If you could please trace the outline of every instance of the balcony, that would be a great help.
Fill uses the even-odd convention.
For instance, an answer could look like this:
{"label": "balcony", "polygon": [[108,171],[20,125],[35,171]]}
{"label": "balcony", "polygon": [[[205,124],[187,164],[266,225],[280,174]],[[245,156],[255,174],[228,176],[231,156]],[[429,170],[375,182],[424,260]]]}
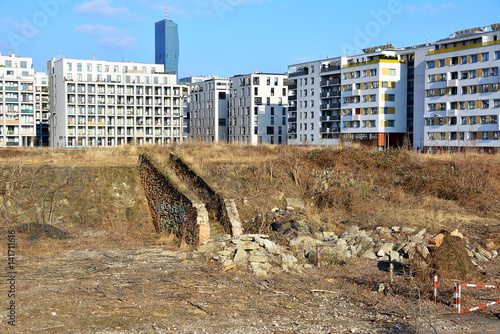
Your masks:
{"label": "balcony", "polygon": [[340,115],[335,115],[331,116],[323,116],[319,119],[321,120],[319,121],[326,122],[340,121]]}
{"label": "balcony", "polygon": [[334,91],[330,92],[324,92],[320,94],[320,97],[323,98],[331,98],[340,97],[340,91]]}
{"label": "balcony", "polygon": [[361,115],[359,114],[353,114],[352,116],[352,120],[355,121],[360,121],[361,119]]}
{"label": "balcony", "polygon": [[296,123],[297,122],[297,118],[295,117],[290,117],[289,119],[288,117],[288,122],[291,123]]}
{"label": "balcony", "polygon": [[17,98],[6,98],[6,100],[5,98],[6,102],[19,102],[19,99]]}
{"label": "balcony", "polygon": [[304,69],[296,72],[290,73],[289,74],[289,78],[305,75],[308,75],[308,69]]}
{"label": "balcony", "polygon": [[21,109],[21,113],[28,114],[33,114],[34,112],[33,110],[29,109]]}
{"label": "balcony", "polygon": [[6,144],[6,146],[20,146],[19,144],[21,143],[17,142],[12,142],[8,141]]}
{"label": "balcony", "polygon": [[297,100],[297,96],[296,95],[292,95],[288,97],[288,100],[291,101],[296,101]]}
{"label": "balcony", "polygon": [[456,79],[452,79],[454,80],[448,80],[447,83],[447,87],[458,87],[458,80]]}
{"label": "balcony", "polygon": [[329,72],[334,71],[338,71],[342,68],[339,66],[334,66],[328,65],[330,66],[326,66],[322,68],[321,69],[321,73]]}
{"label": "balcony", "polygon": [[288,90],[296,90],[297,88],[297,84],[296,83],[288,87]]}
{"label": "balcony", "polygon": [[458,111],[457,109],[453,109],[451,110],[447,110],[446,115],[447,116],[456,116],[458,115]]}
{"label": "balcony", "polygon": [[19,120],[6,120],[6,122],[5,120],[6,124],[19,124]]}
{"label": "balcony", "polygon": [[338,109],[340,108],[340,104],[338,103],[331,103],[327,104],[323,104],[320,106],[320,110]]}
{"label": "balcony", "polygon": [[5,87],[5,91],[17,91],[20,89],[17,87]]}
{"label": "balcony", "polygon": [[361,91],[360,89],[356,89],[352,91],[352,95],[355,96],[359,96],[361,95]]}
{"label": "balcony", "polygon": [[322,127],[321,129],[320,127],[320,132],[323,133],[338,133],[340,132],[340,128],[338,127]]}
{"label": "balcony", "polygon": [[297,111],[297,107],[296,106],[292,106],[288,108],[289,112],[296,112]]}

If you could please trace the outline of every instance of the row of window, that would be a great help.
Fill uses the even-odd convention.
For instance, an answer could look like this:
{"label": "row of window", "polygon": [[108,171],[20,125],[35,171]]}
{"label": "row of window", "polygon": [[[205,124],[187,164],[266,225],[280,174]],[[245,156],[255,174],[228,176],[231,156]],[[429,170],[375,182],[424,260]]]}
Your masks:
{"label": "row of window", "polygon": [[[426,61],[426,68],[430,69],[432,68],[450,66],[466,64],[475,63],[483,61],[489,61],[490,57],[489,56],[489,52],[485,52],[483,53],[479,53],[467,55],[451,57],[436,60]],[[494,59],[496,60],[500,59],[500,51],[494,51]]]}
{"label": "row of window", "polygon": [[459,79],[459,78],[463,80],[468,79],[472,79],[482,77],[498,76],[498,67],[493,67],[489,68],[485,68],[479,69],[469,70],[458,72],[454,72],[434,74],[428,75],[428,83],[437,82],[451,80]]}
{"label": "row of window", "polygon": [[[461,125],[492,124],[498,124],[498,115],[484,115],[482,116],[465,116],[461,117]],[[454,117],[443,117],[425,118],[425,126],[432,126],[453,125],[457,125],[457,117],[453,116]]]}
{"label": "row of window", "polygon": [[357,115],[367,115],[388,114],[395,114],[396,112],[396,108],[394,107],[374,107],[372,108],[357,108],[353,110],[354,109],[343,109],[341,110],[341,114],[342,116]]}
{"label": "row of window", "polygon": [[461,141],[470,140],[499,140],[499,132],[493,131],[487,132],[427,132],[427,140],[463,140]]}
{"label": "row of window", "polygon": [[[377,74],[377,69],[367,69],[369,70],[357,71],[347,72],[343,73],[343,78],[344,80],[349,79],[353,79],[360,78],[362,75],[363,77],[376,76]],[[394,74],[390,74],[392,75],[395,75],[395,71],[394,69]],[[386,69],[382,69],[384,73],[384,71]]]}
{"label": "row of window", "polygon": [[107,89],[107,94],[124,94],[133,95],[134,91],[136,95],[157,95],[171,95],[172,91],[174,96],[179,96],[181,91],[179,87],[167,87],[135,86],[113,85],[106,85],[98,84],[96,89],[96,84],[77,84],[79,85],[71,84],[67,84],[67,93],[76,93],[76,91],[80,94],[86,94],[84,93],[93,94],[97,93],[100,94],[106,94],[106,87]]}
{"label": "row of window", "polygon": [[[106,78],[102,75],[97,75],[95,76],[91,74],[87,74],[86,82],[113,82],[122,83],[122,75],[106,75]],[[124,76],[125,83],[130,84],[130,83],[137,84],[151,84],[151,76],[137,76],[133,77],[129,75]],[[169,76],[158,77],[160,76],[153,76],[153,84],[169,84]],[[82,74],[77,74],[76,79],[77,82],[84,82]],[[72,73],[67,73],[66,80],[73,81],[73,77]]]}
{"label": "row of window", "polygon": [[[346,121],[342,123],[343,128],[351,128],[370,127],[376,127],[376,121],[374,120],[368,120],[366,121]],[[381,123],[381,127],[388,128],[396,127],[395,126],[395,120],[382,120]]]}
{"label": "row of window", "polygon": [[[28,69],[28,65],[27,61],[20,61],[20,68],[26,69],[27,67]],[[12,60],[5,60],[5,67],[10,68],[14,67],[12,65]]]}
{"label": "row of window", "polygon": [[[147,67],[143,67],[139,70],[137,66],[133,66],[129,67],[128,65],[124,66],[113,65],[112,70],[113,73],[128,73],[129,70],[135,73],[140,73],[147,74]],[[107,73],[111,73],[111,65],[107,65],[97,64],[96,67],[96,71],[99,73],[103,72]],[[83,72],[84,67],[82,63],[77,63],[76,68],[76,72]],[[87,72],[92,72],[93,68],[93,64],[87,62],[86,67]],[[73,63],[69,62],[67,64],[67,71],[72,73],[73,69]],[[150,71],[151,75],[152,74],[156,73],[156,68],[151,66]]]}

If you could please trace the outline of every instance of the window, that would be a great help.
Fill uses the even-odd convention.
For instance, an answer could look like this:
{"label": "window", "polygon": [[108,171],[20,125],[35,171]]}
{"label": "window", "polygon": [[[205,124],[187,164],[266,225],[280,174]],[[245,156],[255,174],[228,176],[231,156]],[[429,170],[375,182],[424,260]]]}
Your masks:
{"label": "window", "polygon": [[271,88],[271,96],[274,96],[275,92],[274,88]]}
{"label": "window", "polygon": [[476,103],[475,101],[469,101],[469,109],[475,109]]}
{"label": "window", "polygon": [[267,86],[270,86],[271,82],[271,80],[269,76],[268,78],[267,76],[266,81]]}
{"label": "window", "polygon": [[5,66],[10,68],[11,66],[12,68],[12,61],[8,60],[5,61]]}
{"label": "window", "polygon": [[92,64],[87,64],[87,71],[90,72],[92,71]]}
{"label": "window", "polygon": [[471,63],[476,63],[478,59],[478,58],[477,54],[473,54],[472,56],[471,54]]}
{"label": "window", "polygon": [[495,51],[494,58],[496,60],[500,59],[500,51]]}
{"label": "window", "polygon": [[72,63],[68,63],[68,71],[72,71]]}
{"label": "window", "polygon": [[469,73],[469,78],[476,78],[476,70],[470,70]]}
{"label": "window", "polygon": [[435,67],[435,61],[427,61],[427,68],[430,69]]}
{"label": "window", "polygon": [[370,72],[371,77],[372,76],[376,76],[377,74],[377,69],[371,69]]}
{"label": "window", "polygon": [[27,71],[23,71],[22,74],[22,76],[26,77],[29,76],[29,72]]}
{"label": "window", "polygon": [[258,95],[259,94],[258,91],[258,87],[254,87],[254,95]]}
{"label": "window", "polygon": [[98,64],[97,67],[97,72],[101,72],[102,70],[102,65]]}
{"label": "window", "polygon": [[444,59],[440,59],[439,62],[439,67],[444,67],[445,65],[445,60]]}
{"label": "window", "polygon": [[482,53],[482,61],[488,61],[489,59],[489,52],[485,52],[487,53]]}
{"label": "window", "polygon": [[282,96],[286,96],[287,92],[286,88],[283,88],[282,92]]}
{"label": "window", "polygon": [[277,77],[275,77],[274,80],[274,85],[277,86],[278,86],[279,82],[279,78]]}
{"label": "window", "polygon": [[467,64],[468,60],[467,62],[467,56],[461,56],[461,64]]}
{"label": "window", "polygon": [[82,64],[80,63],[78,64],[77,65],[77,70],[78,72],[82,72]]}

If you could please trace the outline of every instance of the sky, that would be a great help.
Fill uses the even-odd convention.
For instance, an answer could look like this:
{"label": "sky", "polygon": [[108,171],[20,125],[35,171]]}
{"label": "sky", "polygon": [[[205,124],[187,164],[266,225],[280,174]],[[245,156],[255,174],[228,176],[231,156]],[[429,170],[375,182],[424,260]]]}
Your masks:
{"label": "sky", "polygon": [[168,5],[168,18],[179,24],[180,50],[179,77],[202,75],[218,75],[222,77],[259,72],[282,73],[287,71],[288,65],[330,57],[359,54],[363,48],[392,43],[396,48],[432,42],[450,36],[454,31],[500,23],[500,0],[467,1],[361,0],[356,1],[320,0],[88,0],[1,0],[0,5],[0,52],[3,56],[10,51],[20,56],[33,58],[36,72],[45,71],[47,61],[53,58],[95,59],[113,61],[130,61],[154,64],[154,24],[165,17],[165,5]]}

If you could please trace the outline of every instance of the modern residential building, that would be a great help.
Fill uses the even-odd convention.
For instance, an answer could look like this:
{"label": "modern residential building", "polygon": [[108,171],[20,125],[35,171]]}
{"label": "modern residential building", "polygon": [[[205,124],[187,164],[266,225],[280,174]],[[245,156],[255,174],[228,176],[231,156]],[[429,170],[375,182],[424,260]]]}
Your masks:
{"label": "modern residential building", "polygon": [[230,89],[230,79],[209,79],[200,83],[193,83],[189,85],[190,89],[190,136],[190,140],[212,142],[226,142],[228,139],[228,116]]}
{"label": "modern residential building", "polygon": [[182,91],[183,87],[176,83],[176,75],[164,73],[162,65],[127,62],[115,62],[95,60],[61,59],[48,61],[50,85],[50,101],[55,133],[51,136],[54,140],[54,145],[60,147],[113,146],[124,144],[141,145],[147,143],[162,145],[182,141]]}
{"label": "modern residential building", "polygon": [[362,142],[377,147],[401,146],[407,129],[407,63],[400,59],[395,49],[391,44],[371,49],[365,49],[363,54],[357,56],[347,57],[347,64],[341,66],[341,80],[341,134],[343,142]]}
{"label": "modern residential building", "polygon": [[168,21],[167,10],[166,8],[165,19],[155,23],[155,64],[164,64],[164,72],[168,73],[173,72],[178,74],[179,54],[179,42],[178,25],[170,19]]}
{"label": "modern residential building", "polygon": [[338,145],[340,141],[340,117],[341,105],[340,101],[341,93],[341,64],[347,62],[343,57],[313,61],[289,66],[289,80],[293,83],[289,88],[290,92],[289,97],[289,115],[288,144],[303,145]]}
{"label": "modern residential building", "polygon": [[47,99],[47,83],[46,76],[34,72],[32,59],[21,57],[11,54],[4,56],[0,55],[0,147],[21,146],[27,147],[39,145],[36,129],[38,123],[46,119],[48,106],[45,100]]}
{"label": "modern residential building", "polygon": [[287,79],[287,75],[282,74],[260,73],[253,73],[246,75],[238,75],[231,78],[229,111],[228,120],[228,134],[229,142],[236,142],[254,145],[263,143],[276,144],[285,144],[287,140],[288,86],[286,83]]}
{"label": "modern residential building", "polygon": [[470,29],[456,32],[448,38],[436,42],[434,46],[425,56],[425,117],[424,144],[425,148],[432,151],[439,150],[460,150],[466,148],[472,148],[487,152],[498,152],[500,148],[499,131],[500,104],[499,77],[500,55],[500,24],[487,27]]}
{"label": "modern residential building", "polygon": [[407,131],[407,63],[399,58],[396,50],[391,44],[363,50],[363,54],[354,56],[338,57],[289,66],[289,75],[294,84],[291,95],[289,138],[289,144],[324,145],[337,145],[343,142],[349,143],[357,142],[380,147],[402,144],[403,138]]}

